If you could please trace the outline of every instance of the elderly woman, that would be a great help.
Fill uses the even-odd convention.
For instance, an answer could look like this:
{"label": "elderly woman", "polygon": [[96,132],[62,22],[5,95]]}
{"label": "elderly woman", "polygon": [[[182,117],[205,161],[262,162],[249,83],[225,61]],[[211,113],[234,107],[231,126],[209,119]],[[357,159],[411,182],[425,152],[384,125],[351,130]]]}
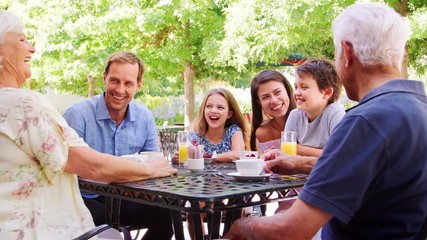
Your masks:
{"label": "elderly woman", "polygon": [[83,202],[78,188],[77,175],[82,177],[100,181],[113,182],[130,181],[169,176],[177,172],[165,160],[153,161],[150,165],[138,163],[122,158],[100,153],[88,147],[68,125],[65,121],[48,102],[44,96],[35,92],[20,88],[27,78],[31,77],[29,62],[35,49],[27,40],[23,32],[24,26],[21,20],[14,15],[6,11],[0,11],[0,203],[0,239],[71,239],[94,227],[93,221],[89,212]]}

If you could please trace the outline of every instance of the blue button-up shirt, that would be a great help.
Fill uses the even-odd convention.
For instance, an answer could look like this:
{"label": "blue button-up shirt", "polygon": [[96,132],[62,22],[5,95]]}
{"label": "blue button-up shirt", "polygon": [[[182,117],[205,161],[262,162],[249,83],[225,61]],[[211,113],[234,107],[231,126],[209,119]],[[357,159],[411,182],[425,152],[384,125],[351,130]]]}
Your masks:
{"label": "blue button-up shirt", "polygon": [[100,152],[118,156],[144,151],[158,151],[157,138],[157,131],[154,119],[151,112],[145,107],[134,102],[129,104],[125,118],[117,128],[116,122],[111,119],[104,98],[105,93],[93,97],[78,103],[66,110],[64,117],[68,123],[90,147]]}

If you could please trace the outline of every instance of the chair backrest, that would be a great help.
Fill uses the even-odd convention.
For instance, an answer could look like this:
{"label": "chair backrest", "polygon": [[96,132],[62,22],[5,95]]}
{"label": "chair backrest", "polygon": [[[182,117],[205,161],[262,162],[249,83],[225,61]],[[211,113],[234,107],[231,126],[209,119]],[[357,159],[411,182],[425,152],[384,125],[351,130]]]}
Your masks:
{"label": "chair backrest", "polygon": [[[86,240],[90,239],[95,236],[100,236],[101,238],[104,232],[104,237],[105,237],[111,236],[115,238],[102,238],[107,240],[112,239],[110,240],[115,239],[132,240],[132,238],[128,229],[127,229],[123,226],[116,224],[103,224],[94,228],[74,239],[72,240]],[[113,233],[113,231],[116,231],[116,233]],[[107,231],[110,233],[105,233]],[[115,236],[111,235],[111,234],[115,234],[113,235]],[[122,234],[118,233],[121,232]],[[120,238],[116,238],[119,237],[120,235]]]}

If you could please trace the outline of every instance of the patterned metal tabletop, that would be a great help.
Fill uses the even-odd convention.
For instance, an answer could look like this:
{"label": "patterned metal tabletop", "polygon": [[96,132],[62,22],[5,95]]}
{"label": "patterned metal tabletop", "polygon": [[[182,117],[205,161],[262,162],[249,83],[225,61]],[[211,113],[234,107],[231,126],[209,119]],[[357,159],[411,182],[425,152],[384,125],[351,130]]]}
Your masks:
{"label": "patterned metal tabletop", "polygon": [[[205,170],[201,172],[191,172],[186,169],[179,169],[179,174],[174,176],[168,177],[134,182],[115,184],[109,184],[81,179],[79,180],[80,186],[84,191],[93,192],[104,195],[155,205],[166,207],[177,210],[181,210],[189,212],[211,212],[215,210],[233,209],[253,205],[277,201],[287,197],[295,188],[303,186],[306,180],[306,175],[294,175],[290,176],[272,175],[271,177],[253,181],[238,181],[227,173],[237,172],[234,163],[219,164],[206,164]],[[199,207],[199,202],[207,203],[203,208]],[[225,198],[229,201],[224,203]],[[213,205],[217,205],[221,203],[220,207]]]}

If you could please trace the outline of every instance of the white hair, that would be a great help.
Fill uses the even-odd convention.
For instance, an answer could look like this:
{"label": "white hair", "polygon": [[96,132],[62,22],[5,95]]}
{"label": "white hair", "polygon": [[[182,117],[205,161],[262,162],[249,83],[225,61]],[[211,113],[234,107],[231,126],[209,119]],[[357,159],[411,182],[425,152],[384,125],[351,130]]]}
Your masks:
{"label": "white hair", "polygon": [[24,24],[20,18],[19,18],[15,15],[5,10],[0,10],[0,44],[2,44],[4,40],[4,37],[7,32],[12,32],[23,33],[24,31]]}
{"label": "white hair", "polygon": [[382,3],[357,3],[348,7],[333,21],[332,28],[334,35],[334,44],[337,50],[337,56],[341,55],[341,41],[348,41],[353,45],[355,54],[363,66],[380,65],[385,66],[390,65],[400,67],[403,60],[406,42],[409,36],[409,31],[406,26],[403,17],[391,8]]}
{"label": "white hair", "polygon": [[[12,13],[9,12],[5,10],[0,10],[0,45],[3,44],[6,33],[11,32],[23,33],[24,31],[24,24],[21,19],[20,19]],[[3,58],[4,57],[0,56],[0,69],[3,67],[2,62]]]}

